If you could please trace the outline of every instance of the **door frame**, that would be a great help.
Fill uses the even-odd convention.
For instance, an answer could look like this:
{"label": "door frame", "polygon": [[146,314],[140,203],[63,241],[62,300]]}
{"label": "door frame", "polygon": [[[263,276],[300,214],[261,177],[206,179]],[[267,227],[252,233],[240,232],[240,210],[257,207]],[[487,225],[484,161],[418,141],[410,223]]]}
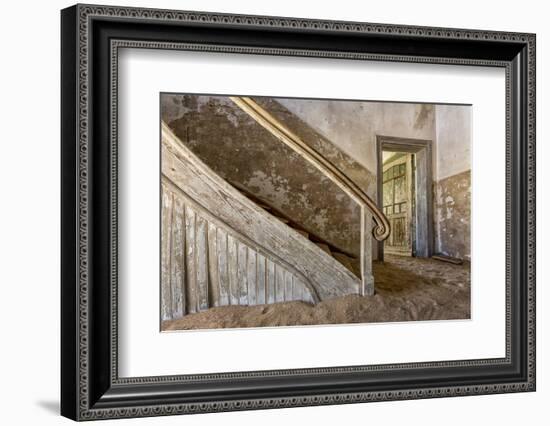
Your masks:
{"label": "door frame", "polygon": [[[376,135],[377,163],[377,201],[379,209],[383,209],[382,185],[383,151],[394,151],[415,154],[415,168],[416,176],[414,176],[415,194],[415,233],[414,238],[416,242],[415,252],[417,257],[430,257],[433,253],[434,224],[433,219],[433,167],[432,140],[405,138],[382,135]],[[379,261],[384,261],[384,242],[377,242],[377,257]],[[426,219],[419,220],[424,214]],[[420,196],[426,194],[425,198]]]}

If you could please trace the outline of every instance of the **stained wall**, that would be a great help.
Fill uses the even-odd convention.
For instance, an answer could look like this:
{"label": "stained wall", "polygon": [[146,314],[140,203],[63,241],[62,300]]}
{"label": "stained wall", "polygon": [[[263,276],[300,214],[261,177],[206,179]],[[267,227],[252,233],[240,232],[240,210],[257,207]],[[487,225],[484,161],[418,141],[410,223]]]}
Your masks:
{"label": "stained wall", "polygon": [[435,151],[436,163],[434,189],[434,215],[435,247],[436,251],[452,256],[466,259],[470,259],[471,253],[471,150],[472,143],[471,130],[471,106],[453,106],[437,105],[436,110],[435,122],[436,126],[436,147]]}

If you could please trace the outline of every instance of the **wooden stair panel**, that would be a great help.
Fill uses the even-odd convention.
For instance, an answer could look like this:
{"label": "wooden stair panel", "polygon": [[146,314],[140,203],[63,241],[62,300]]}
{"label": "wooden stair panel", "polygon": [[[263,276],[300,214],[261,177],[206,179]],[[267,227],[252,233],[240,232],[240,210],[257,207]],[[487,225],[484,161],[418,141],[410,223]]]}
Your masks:
{"label": "wooden stair panel", "polygon": [[275,271],[276,280],[275,293],[275,302],[284,302],[285,300],[284,294],[285,282],[285,273],[284,269],[277,265],[276,264]]}
{"label": "wooden stair panel", "polygon": [[252,305],[256,305],[257,303],[257,254],[255,250],[248,248],[247,265],[247,304]]}
{"label": "wooden stair panel", "polygon": [[266,303],[266,282],[267,278],[266,263],[266,257],[259,253],[257,255],[257,285],[256,289],[257,293],[256,296],[256,300],[257,304],[261,305]]}
{"label": "wooden stair panel", "polygon": [[208,256],[208,243],[207,236],[208,222],[202,217],[197,215],[196,220],[196,252],[195,256],[197,279],[197,307],[198,311],[203,311],[209,308],[209,299],[208,295],[209,291]]}
{"label": "wooden stair panel", "polygon": [[189,313],[193,313],[197,312],[198,302],[197,278],[195,257],[196,253],[196,247],[195,243],[196,239],[196,216],[194,211],[190,207],[186,206],[185,211],[185,224],[186,232],[185,247],[186,259],[185,261],[187,266],[185,283],[187,304],[187,310]]}
{"label": "wooden stair panel", "polygon": [[[171,252],[171,234],[173,194],[166,191],[162,191],[161,196],[161,281],[161,318],[171,318],[173,314],[178,315],[181,313],[173,310],[171,284],[170,266]],[[186,314],[183,311],[181,314]]]}
{"label": "wooden stair panel", "polygon": [[218,280],[217,286],[219,287],[219,301],[213,303],[213,306],[225,306],[230,304],[230,288],[229,284],[228,261],[227,255],[228,253],[228,244],[226,231],[212,224],[216,229],[216,237],[217,241],[216,246],[216,252],[217,256],[210,256],[213,257],[217,257],[218,275],[217,274]]}
{"label": "wooden stair panel", "polygon": [[286,301],[290,301],[294,300],[293,297],[293,275],[287,271],[285,273],[285,279],[284,300]]}
{"label": "wooden stair panel", "polygon": [[171,251],[167,252],[170,261],[163,262],[162,275],[168,274],[168,281],[163,282],[162,295],[162,320],[179,318],[188,313],[196,313],[211,307],[233,305],[256,305],[297,300],[312,303],[319,299],[312,291],[311,284],[289,266],[269,258],[269,255],[241,236],[235,234],[233,230],[225,228],[223,224],[210,217],[182,193],[168,182],[163,182],[162,188],[163,210],[163,231]]}
{"label": "wooden stair panel", "polygon": [[208,302],[209,306],[219,306],[222,298],[221,291],[218,262],[219,257],[218,254],[219,251],[217,247],[218,242],[216,225],[210,222],[208,224],[208,247],[207,251],[208,257],[208,273],[212,284],[209,288],[209,293]]}
{"label": "wooden stair panel", "polygon": [[237,291],[238,295],[237,297],[239,305],[248,305],[247,278],[247,258],[248,250],[248,246],[239,241],[238,240],[237,245]]}
{"label": "wooden stair panel", "polygon": [[229,293],[230,297],[229,304],[232,305],[239,305],[239,295],[238,274],[237,270],[238,260],[237,242],[234,236],[228,233],[227,245],[228,255],[228,265],[229,287]]}
{"label": "wooden stair panel", "polygon": [[275,264],[270,260],[266,258],[266,267],[267,273],[266,278],[267,276],[266,285],[266,303],[275,303],[276,299],[275,294],[276,281]]}

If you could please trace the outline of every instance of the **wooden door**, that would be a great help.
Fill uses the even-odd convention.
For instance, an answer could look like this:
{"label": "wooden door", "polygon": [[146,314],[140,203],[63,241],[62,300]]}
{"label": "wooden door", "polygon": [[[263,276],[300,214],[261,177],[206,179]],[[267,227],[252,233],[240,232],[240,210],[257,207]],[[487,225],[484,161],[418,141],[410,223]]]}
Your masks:
{"label": "wooden door", "polygon": [[383,166],[382,186],[383,196],[383,211],[390,221],[391,227],[391,231],[390,235],[384,244],[384,248],[387,253],[412,256],[413,241],[411,229],[412,217],[412,203],[413,199],[412,194],[411,176],[412,172],[412,154],[397,154],[390,158]]}

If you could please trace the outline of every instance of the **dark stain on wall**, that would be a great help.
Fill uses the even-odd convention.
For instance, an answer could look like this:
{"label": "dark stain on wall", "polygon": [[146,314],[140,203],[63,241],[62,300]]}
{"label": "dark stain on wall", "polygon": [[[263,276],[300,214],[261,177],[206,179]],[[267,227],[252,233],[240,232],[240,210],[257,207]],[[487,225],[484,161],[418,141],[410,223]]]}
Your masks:
{"label": "dark stain on wall", "polygon": [[[330,180],[291,149],[278,140],[226,97],[183,95],[163,95],[161,101],[161,115],[178,137],[210,167],[223,178],[240,186],[273,206],[312,233],[322,238],[343,251],[356,255],[360,253],[360,211],[358,205]],[[371,194],[374,187],[374,176],[301,121],[273,99],[254,98],[305,141],[324,155]]]}
{"label": "dark stain on wall", "polygon": [[435,183],[435,209],[434,216],[435,220],[436,244],[437,251],[450,256],[466,259],[470,259],[471,249],[470,233],[471,205],[471,174],[469,170],[443,179]]}
{"label": "dark stain on wall", "polygon": [[431,120],[433,123],[434,110],[434,106],[426,104],[421,104],[416,107],[417,112],[415,118],[414,129],[420,129],[427,125]]}

